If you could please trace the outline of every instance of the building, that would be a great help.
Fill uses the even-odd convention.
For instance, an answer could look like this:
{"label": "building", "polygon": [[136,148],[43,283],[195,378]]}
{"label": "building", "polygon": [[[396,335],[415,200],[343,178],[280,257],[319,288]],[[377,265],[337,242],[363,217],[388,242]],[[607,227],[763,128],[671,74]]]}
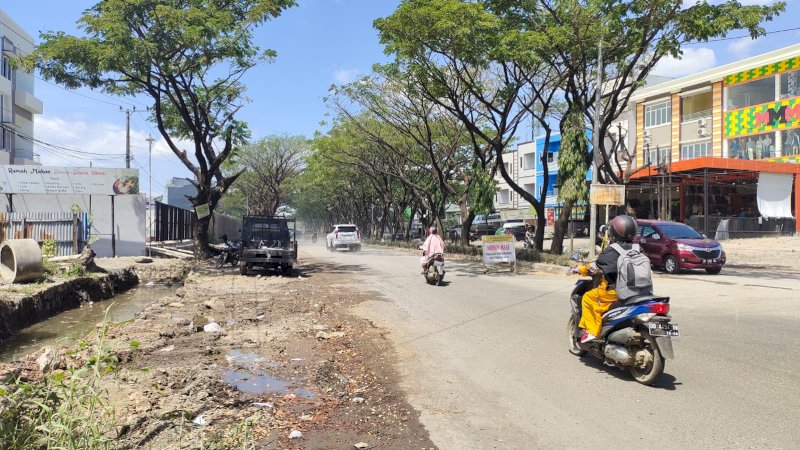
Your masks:
{"label": "building", "polygon": [[0,164],[39,164],[38,157],[33,151],[34,125],[34,116],[43,112],[43,103],[35,95],[33,74],[13,69],[10,62],[13,58],[31,53],[34,48],[33,38],[23,30],[8,16],[0,9],[0,40],[2,44],[2,61],[0,65]]}
{"label": "building", "polygon": [[631,100],[632,115],[629,130],[635,130],[636,159],[627,192],[628,204],[636,210],[636,216],[684,221],[712,236],[718,229],[742,235],[771,232],[793,233],[800,230],[800,224],[794,217],[800,209],[800,76],[800,43],[696,74],[647,87],[635,93]]}
{"label": "building", "polygon": [[[561,206],[558,200],[558,160],[561,138],[560,133],[552,133],[545,151],[545,136],[540,136],[531,141],[524,142],[518,145],[516,149],[505,153],[504,163],[509,174],[526,192],[531,193],[534,197],[539,198],[541,186],[546,182],[547,187],[545,203],[545,213],[547,217],[548,225],[552,226],[558,215]],[[500,213],[504,222],[510,219],[521,219],[533,223],[535,216],[535,212],[529,203],[511,188],[498,172],[496,179],[498,187],[495,199],[495,210]],[[585,208],[576,208],[573,212],[573,218],[581,220],[585,215]],[[546,157],[548,174],[545,180],[542,157],[546,150]],[[591,181],[591,169],[587,174],[587,181]],[[591,133],[586,133],[591,141]]]}
{"label": "building", "polygon": [[192,204],[188,197],[192,197],[198,194],[195,187],[188,179],[175,177],[168,181],[165,187],[165,191],[163,197],[163,203],[169,205],[189,210],[193,210]]}

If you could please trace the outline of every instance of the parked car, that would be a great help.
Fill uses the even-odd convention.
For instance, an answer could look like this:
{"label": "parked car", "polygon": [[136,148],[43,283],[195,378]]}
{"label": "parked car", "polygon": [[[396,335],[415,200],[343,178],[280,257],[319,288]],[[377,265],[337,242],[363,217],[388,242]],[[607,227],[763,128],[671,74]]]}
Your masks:
{"label": "parked car", "polygon": [[526,224],[519,222],[511,222],[503,225],[503,229],[505,230],[505,234],[510,234],[514,236],[515,240],[522,242],[525,240],[526,230]]}
{"label": "parked car", "polygon": [[720,243],[714,239],[710,239],[699,233],[691,227],[683,223],[664,221],[638,220],[638,230],[635,242],[639,243],[643,253],[650,258],[651,264],[655,267],[663,267],[665,271],[672,274],[687,269],[703,269],[710,274],[719,274],[726,261],[726,255]]}
{"label": "parked car", "polygon": [[486,235],[494,235],[500,226],[500,215],[496,214],[486,216],[482,215],[476,216],[470,229],[470,240],[477,240]]}
{"label": "parked car", "polygon": [[333,226],[326,236],[326,247],[331,251],[335,251],[340,248],[346,248],[352,251],[361,251],[361,236],[360,231],[355,224],[339,224]]}
{"label": "parked car", "polygon": [[456,242],[460,241],[462,233],[462,229],[459,227],[455,227],[447,231],[447,239],[452,242]]}

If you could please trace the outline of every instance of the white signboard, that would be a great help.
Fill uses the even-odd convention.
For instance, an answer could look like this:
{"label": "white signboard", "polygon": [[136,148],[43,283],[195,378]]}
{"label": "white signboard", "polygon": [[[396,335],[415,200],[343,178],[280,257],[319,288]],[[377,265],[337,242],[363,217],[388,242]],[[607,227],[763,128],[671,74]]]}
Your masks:
{"label": "white signboard", "polygon": [[139,194],[139,171],[135,169],[55,167],[12,165],[0,165],[0,194],[66,194],[109,195]]}
{"label": "white signboard", "polygon": [[605,185],[599,184],[592,184],[590,190],[590,203],[596,205],[614,205],[618,206],[625,205],[625,185],[613,185],[609,184]]}
{"label": "white signboard", "polygon": [[483,264],[506,263],[511,263],[516,262],[515,248],[513,235],[488,235],[482,237],[483,253]]}

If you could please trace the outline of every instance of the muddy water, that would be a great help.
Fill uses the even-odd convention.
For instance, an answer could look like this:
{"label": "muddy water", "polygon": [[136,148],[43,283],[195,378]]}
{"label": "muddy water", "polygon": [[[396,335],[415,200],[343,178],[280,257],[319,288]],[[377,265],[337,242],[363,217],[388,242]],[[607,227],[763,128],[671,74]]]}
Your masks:
{"label": "muddy water", "polygon": [[14,360],[48,345],[71,344],[95,329],[97,323],[106,320],[113,322],[120,322],[132,319],[136,313],[160,298],[174,294],[178,286],[166,287],[160,286],[150,288],[138,287],[106,301],[83,306],[79,308],[63,312],[47,320],[21,330],[14,336],[0,344],[0,361],[5,362]]}

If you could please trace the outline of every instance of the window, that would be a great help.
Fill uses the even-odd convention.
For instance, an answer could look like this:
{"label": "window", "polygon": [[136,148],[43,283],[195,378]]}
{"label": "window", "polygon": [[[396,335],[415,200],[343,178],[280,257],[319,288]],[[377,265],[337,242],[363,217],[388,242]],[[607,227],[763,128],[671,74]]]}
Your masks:
{"label": "window", "polygon": [[656,234],[656,230],[650,226],[644,225],[646,226],[640,226],[640,233],[642,237],[647,238],[651,237],[654,234]]}
{"label": "window", "polygon": [[506,204],[510,203],[510,195],[508,189],[504,189],[499,191],[498,190],[497,199],[498,204]]}
{"label": "window", "polygon": [[644,111],[644,124],[645,128],[655,127],[670,123],[671,119],[671,100],[665,100],[665,101],[645,106]]}
{"label": "window", "polygon": [[784,73],[780,75],[781,79],[781,99],[791,98],[800,96],[800,70],[795,70],[795,71]]}
{"label": "window", "polygon": [[0,148],[6,151],[10,151],[11,147],[11,142],[12,136],[10,130],[3,128],[0,132]]}
{"label": "window", "polygon": [[650,164],[655,165],[664,164],[668,163],[671,159],[671,148],[660,148],[656,147],[655,149],[652,149],[645,153],[647,159],[645,164]]}
{"label": "window", "polygon": [[702,142],[698,142],[689,144],[685,144],[681,145],[681,160],[691,159],[696,158],[710,156],[711,152],[711,145],[710,141],[706,141]]}
{"label": "window", "polygon": [[536,155],[533,153],[528,154],[524,155],[523,164],[523,168],[526,170],[531,170],[535,169],[536,161]]}
{"label": "window", "polygon": [[781,132],[782,142],[783,147],[782,154],[784,156],[791,156],[800,155],[800,129],[793,130],[786,130]]}
{"label": "window", "polygon": [[547,156],[547,160],[548,164],[549,164],[553,163],[557,161],[557,155],[559,154],[552,152],[548,152]]}
{"label": "window", "polygon": [[728,153],[730,158],[752,160],[772,157],[776,157],[775,143],[775,132],[730,139],[728,141]]}
{"label": "window", "polygon": [[12,75],[13,71],[9,60],[7,56],[2,56],[2,64],[0,67],[0,74],[8,80],[12,80]]}
{"label": "window", "polygon": [[681,112],[682,116],[681,121],[686,122],[697,119],[710,116],[712,108],[712,91],[706,91],[681,98]]}
{"label": "window", "polygon": [[776,89],[774,76],[768,77],[737,85],[731,86],[727,88],[726,105],[728,110],[743,108],[770,102],[775,100],[775,93]]}

